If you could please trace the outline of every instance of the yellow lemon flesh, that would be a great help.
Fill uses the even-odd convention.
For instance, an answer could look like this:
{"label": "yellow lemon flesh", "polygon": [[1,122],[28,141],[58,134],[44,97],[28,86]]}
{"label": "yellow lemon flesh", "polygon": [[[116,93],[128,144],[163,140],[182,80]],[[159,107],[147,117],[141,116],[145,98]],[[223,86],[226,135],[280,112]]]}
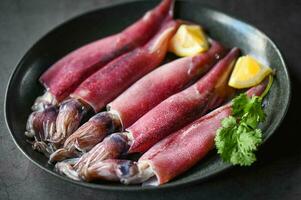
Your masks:
{"label": "yellow lemon flesh", "polygon": [[248,88],[254,86],[258,84],[267,76],[271,73],[272,73],[272,69],[269,67],[264,65],[259,62],[254,58],[248,55],[247,56],[243,56],[239,58],[235,65],[234,69],[232,73],[228,84],[232,87],[240,89],[244,88]]}
{"label": "yellow lemon flesh", "polygon": [[169,51],[170,51],[177,55],[181,57],[192,56],[196,55],[202,52],[204,52],[208,50],[209,46],[206,35],[205,34],[201,27],[197,25],[181,25],[178,29],[176,33],[171,40],[169,44]]}

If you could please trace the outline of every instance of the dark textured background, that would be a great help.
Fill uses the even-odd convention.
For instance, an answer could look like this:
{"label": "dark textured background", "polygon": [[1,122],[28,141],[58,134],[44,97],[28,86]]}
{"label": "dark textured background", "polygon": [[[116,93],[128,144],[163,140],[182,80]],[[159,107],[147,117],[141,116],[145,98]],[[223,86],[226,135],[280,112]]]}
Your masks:
{"label": "dark textured background", "polygon": [[[234,168],[205,182],[192,186],[153,192],[129,192],[121,193],[117,192],[97,191],[70,184],[46,173],[33,164],[20,152],[11,139],[5,124],[2,105],[1,107],[0,126],[0,199],[87,199],[154,199],[158,200],[163,199],[262,199],[301,199],[301,127],[301,122],[299,113],[301,113],[301,98],[300,94],[301,82],[301,66],[299,61],[301,52],[301,1],[295,0],[288,1],[272,0],[202,0],[202,3],[248,22],[260,29],[273,39],[283,53],[291,75],[293,90],[291,105],[286,118],[282,125],[269,141],[262,147],[258,154],[258,161],[254,166],[247,168]],[[50,30],[66,20],[90,10],[123,2],[122,0],[84,0],[80,1],[68,0],[0,0],[0,102],[3,106],[5,90],[9,76],[17,63],[34,42]]]}

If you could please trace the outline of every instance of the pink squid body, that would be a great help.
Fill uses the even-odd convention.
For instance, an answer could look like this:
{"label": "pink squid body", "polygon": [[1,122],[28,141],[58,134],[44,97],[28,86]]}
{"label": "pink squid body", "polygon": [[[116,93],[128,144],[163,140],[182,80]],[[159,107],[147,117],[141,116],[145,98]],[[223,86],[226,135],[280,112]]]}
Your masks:
{"label": "pink squid body", "polygon": [[[155,172],[157,179],[159,185],[167,182],[173,178],[186,171],[202,159],[208,152],[214,148],[214,140],[217,129],[221,127],[221,121],[225,118],[231,115],[231,102],[221,107],[204,116],[183,128],[175,132],[159,142],[150,149],[141,157],[139,161],[147,161],[151,166]],[[252,88],[247,91],[247,95],[250,96],[256,95],[257,96],[261,95],[267,84],[267,80],[261,84]]]}
{"label": "pink squid body", "polygon": [[218,106],[232,94],[232,90],[227,85],[228,78],[233,67],[234,63],[240,52],[238,48],[234,48],[228,55],[216,64],[214,68],[209,71],[204,77],[188,88],[170,97],[163,101],[143,116],[126,130],[131,133],[133,137],[133,141],[129,150],[129,153],[138,152],[144,152],[159,141],[171,133],[181,128],[212,109],[216,108]]}
{"label": "pink squid body", "polygon": [[161,4],[154,9],[146,13],[144,17],[120,33],[99,40],[86,45],[70,53],[58,61],[53,65],[40,77],[40,81],[51,94],[55,96],[56,100],[60,102],[66,98],[79,84],[96,71],[107,64],[109,62],[122,54],[146,43],[158,30],[165,18],[172,17],[173,0],[163,0]]}
{"label": "pink squid body", "polygon": [[110,103],[108,105],[108,110],[116,111],[119,115],[124,128],[128,127],[131,125],[144,114],[168,97],[178,92],[204,74],[218,61],[218,59],[224,55],[225,49],[217,42],[213,41],[210,49],[208,52],[192,57],[185,57],[164,65],[155,70],[139,80],[123,93]]}
{"label": "pink squid body", "polygon": [[136,49],[119,57],[111,62],[101,69],[96,72],[84,81],[71,95],[72,97],[80,99],[91,106],[94,110],[96,112],[100,111],[104,106],[115,98],[137,80],[158,66],[162,61],[166,55],[168,42],[174,33],[178,25],[177,22],[169,19],[164,24],[160,31],[155,35],[153,39],[144,46]]}

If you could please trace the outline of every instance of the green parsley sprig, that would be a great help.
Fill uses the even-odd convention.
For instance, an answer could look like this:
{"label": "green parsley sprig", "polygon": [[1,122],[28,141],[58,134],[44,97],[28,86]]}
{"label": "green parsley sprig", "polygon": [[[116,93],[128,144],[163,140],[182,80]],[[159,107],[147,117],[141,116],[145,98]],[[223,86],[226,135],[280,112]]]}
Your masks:
{"label": "green parsley sprig", "polygon": [[240,94],[232,100],[232,115],[222,120],[222,127],[218,129],[215,139],[215,143],[218,153],[225,162],[233,163],[231,164],[235,165],[248,166],[257,160],[256,159],[255,152],[257,151],[258,147],[262,142],[262,131],[258,127],[259,123],[263,122],[265,119],[265,114],[262,106],[262,102],[264,97],[268,92],[271,87],[273,81],[273,77],[271,75],[269,78],[269,82],[265,90],[261,96],[257,96],[249,97],[244,93]]}

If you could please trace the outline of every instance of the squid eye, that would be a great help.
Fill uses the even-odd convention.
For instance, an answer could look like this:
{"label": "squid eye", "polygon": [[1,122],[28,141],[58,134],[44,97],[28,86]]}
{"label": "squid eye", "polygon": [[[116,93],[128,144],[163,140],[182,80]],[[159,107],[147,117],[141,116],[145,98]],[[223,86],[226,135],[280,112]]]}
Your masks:
{"label": "squid eye", "polygon": [[115,145],[119,147],[118,149],[119,149],[121,154],[124,153],[126,153],[128,151],[129,147],[127,139],[124,135],[120,134],[112,134],[111,136],[111,140]]}
{"label": "squid eye", "polygon": [[129,174],[131,165],[129,160],[128,162],[124,163],[123,164],[119,166],[119,169],[121,173],[121,175],[125,175]]}
{"label": "squid eye", "polygon": [[128,160],[124,161],[122,161],[122,162],[118,167],[118,172],[119,176],[124,178],[126,177],[130,177],[136,174],[138,171],[137,165],[132,161]]}

